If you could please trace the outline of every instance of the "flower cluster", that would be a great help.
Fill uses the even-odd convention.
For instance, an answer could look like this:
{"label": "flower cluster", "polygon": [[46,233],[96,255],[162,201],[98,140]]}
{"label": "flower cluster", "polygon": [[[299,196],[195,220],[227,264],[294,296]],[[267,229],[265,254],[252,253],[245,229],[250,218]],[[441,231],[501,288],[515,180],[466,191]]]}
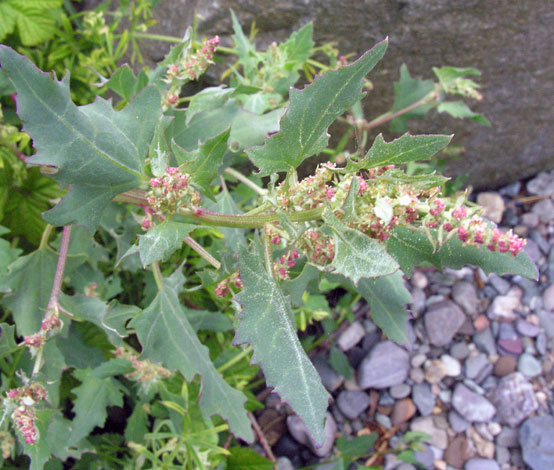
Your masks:
{"label": "flower cluster", "polygon": [[32,356],[34,357],[38,351],[44,344],[47,339],[55,335],[62,328],[62,323],[56,310],[48,312],[42,322],[41,327],[39,332],[25,337],[24,340],[25,345],[29,348]]}
{"label": "flower cluster", "polygon": [[[150,179],[150,190],[147,194],[147,200],[153,210],[158,213],[165,214],[163,213],[173,214],[180,208],[184,206],[195,207],[200,201],[200,194],[189,185],[189,177],[186,173],[182,173],[179,168],[173,167],[169,167],[164,176]],[[149,229],[152,225],[152,215],[149,211],[142,224],[143,229]]]}
{"label": "flower cluster", "polygon": [[45,400],[47,395],[44,387],[40,384],[36,382],[28,386],[12,389],[7,392],[7,397],[8,405],[15,405],[15,409],[11,415],[17,430],[22,433],[24,440],[27,444],[34,444],[38,438],[38,431],[35,424],[36,419],[35,404],[39,401]]}
{"label": "flower cluster", "polygon": [[275,277],[280,280],[285,280],[289,278],[289,269],[296,265],[296,260],[301,256],[296,249],[292,249],[278,259],[278,261],[274,263],[273,268]]}
{"label": "flower cluster", "polygon": [[0,431],[0,449],[2,454],[2,458],[7,459],[11,457],[13,450],[15,446],[15,440],[11,433],[4,431]]}
{"label": "flower cluster", "polygon": [[329,201],[333,200],[335,193],[335,189],[327,184],[331,181],[333,174],[331,170],[335,167],[333,163],[327,163],[318,167],[314,175],[306,178],[293,187],[287,188],[285,181],[277,189],[277,200],[282,209],[288,210],[293,209],[298,210],[315,208],[320,206],[325,201]]}
{"label": "flower cluster", "polygon": [[159,365],[148,360],[139,360],[134,353],[124,349],[123,347],[117,347],[114,353],[115,357],[126,359],[131,362],[134,371],[125,375],[125,377],[138,382],[147,390],[164,378],[168,378],[172,375],[170,371]]}
{"label": "flower cluster", "polygon": [[219,282],[215,290],[216,297],[222,298],[226,297],[231,291],[231,288],[235,288],[232,290],[240,290],[245,286],[240,278],[240,272],[237,271],[227,278]]}
{"label": "flower cluster", "polygon": [[178,102],[181,88],[187,81],[195,80],[203,74],[204,74],[210,64],[213,64],[213,54],[219,45],[220,40],[218,35],[206,41],[194,54],[188,48],[179,62],[168,67],[166,74],[165,82],[171,85],[163,101],[163,105],[164,109],[175,106]]}
{"label": "flower cluster", "polygon": [[302,250],[311,262],[320,265],[324,265],[333,260],[335,253],[335,248],[334,239],[327,235],[323,234],[316,230],[309,230],[304,233],[302,238],[299,243]]}

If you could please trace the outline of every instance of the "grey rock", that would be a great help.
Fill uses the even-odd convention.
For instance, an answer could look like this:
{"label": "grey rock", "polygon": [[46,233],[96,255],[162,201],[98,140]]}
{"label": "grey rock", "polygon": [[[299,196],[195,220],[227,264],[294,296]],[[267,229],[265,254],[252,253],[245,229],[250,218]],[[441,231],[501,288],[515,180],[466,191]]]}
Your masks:
{"label": "grey rock", "polygon": [[424,382],[425,383],[416,384],[413,386],[412,393],[412,397],[413,401],[417,408],[419,412],[422,416],[427,416],[431,414],[436,404],[436,396],[432,392],[430,387],[428,383]]}
{"label": "grey rock", "polygon": [[518,319],[516,323],[516,328],[519,333],[524,336],[529,337],[536,337],[540,333],[540,329],[538,326],[528,322],[522,319]]}
{"label": "grey rock", "polygon": [[412,421],[409,428],[413,431],[418,431],[426,433],[431,435],[430,444],[435,447],[442,450],[446,449],[448,442],[448,436],[445,430],[438,428],[435,424],[432,417],[423,417],[417,418]]}
{"label": "grey rock", "polygon": [[519,431],[519,439],[522,450],[523,460],[530,466],[532,470],[544,470],[554,468],[554,418],[551,414],[545,416],[529,418],[524,422]]}
{"label": "grey rock", "polygon": [[294,470],[294,467],[291,461],[286,457],[278,457],[276,463],[277,465],[276,470]]}
{"label": "grey rock", "polygon": [[414,288],[411,293],[412,295],[412,310],[416,318],[425,310],[426,302],[426,295],[423,290],[418,288]]}
{"label": "grey rock", "polygon": [[448,420],[451,427],[456,433],[461,433],[466,431],[471,424],[461,416],[455,410],[451,410],[448,415]]}
{"label": "grey rock", "polygon": [[387,429],[389,429],[392,427],[392,423],[390,418],[386,415],[380,413],[376,413],[375,416],[375,420],[380,424]]}
{"label": "grey rock", "polygon": [[544,329],[546,334],[549,338],[554,338],[554,312],[548,312],[544,310],[540,310],[538,313],[539,321],[541,325]]}
{"label": "grey rock", "polygon": [[519,223],[519,218],[514,208],[510,207],[509,207],[504,210],[502,217],[501,224],[505,226],[515,226]]}
{"label": "grey rock", "polygon": [[496,289],[499,294],[504,295],[509,291],[510,287],[510,283],[506,280],[499,276],[495,274],[491,274],[488,282]]}
{"label": "grey rock", "polygon": [[414,451],[414,458],[420,463],[425,466],[426,470],[431,470],[435,469],[434,464],[435,457],[433,452],[429,446],[423,443],[424,450],[420,451]]}
{"label": "grey rock", "polygon": [[301,444],[306,445],[311,449],[314,454],[320,457],[326,457],[331,453],[335,440],[335,435],[337,431],[337,426],[331,414],[327,411],[326,416],[326,420],[324,429],[325,437],[322,445],[318,448],[303,420],[299,417],[295,415],[288,416],[286,421],[288,430],[295,440]]}
{"label": "grey rock", "polygon": [[539,334],[536,339],[535,345],[537,350],[539,354],[543,355],[546,354],[547,337],[545,333],[541,332]]}
{"label": "grey rock", "polygon": [[412,464],[407,463],[403,463],[395,470],[416,470],[416,466],[415,468]]}
{"label": "grey rock", "polygon": [[364,328],[361,323],[357,321],[353,323],[340,334],[336,342],[339,348],[340,348],[344,351],[348,351],[358,343],[365,336],[366,332]]}
{"label": "grey rock", "polygon": [[496,354],[496,347],[494,338],[490,327],[484,330],[480,331],[473,335],[473,341],[477,348],[482,351],[490,355]]}
{"label": "grey rock", "polygon": [[450,354],[455,358],[459,360],[463,360],[469,356],[470,352],[468,345],[464,342],[458,342],[453,344],[450,348]]}
{"label": "grey rock", "polygon": [[554,244],[550,250],[548,258],[548,262],[545,270],[546,274],[551,281],[554,280]]}
{"label": "grey rock", "polygon": [[386,391],[384,391],[380,393],[379,400],[379,405],[382,406],[388,407],[389,406],[393,406],[395,402],[395,399]]}
{"label": "grey rock", "polygon": [[498,330],[497,337],[500,339],[518,339],[519,337],[514,327],[511,323],[500,323],[498,326]]}
{"label": "grey rock", "polygon": [[411,391],[411,387],[409,385],[405,384],[400,384],[390,388],[389,392],[392,397],[396,399],[401,399],[406,397],[410,395]]}
{"label": "grey rock", "polygon": [[497,224],[501,222],[504,210],[505,210],[505,204],[503,199],[498,193],[494,192],[482,192],[477,195],[477,203],[484,208],[484,216],[488,219]]}
{"label": "grey rock", "polygon": [[517,181],[499,189],[499,193],[504,196],[513,197],[514,197],[518,195],[521,188],[521,182]]}
{"label": "grey rock", "polygon": [[513,321],[517,318],[517,313],[513,310],[521,309],[521,301],[517,296],[508,294],[503,296],[497,296],[493,301],[487,312],[488,317],[492,320]]}
{"label": "grey rock", "polygon": [[507,424],[512,427],[515,427],[538,408],[538,402],[535,396],[532,384],[520,373],[516,372],[503,377],[500,381],[496,390],[492,393],[490,398],[492,403],[496,406],[497,417],[500,423]]}
{"label": "grey rock", "polygon": [[554,170],[549,172],[541,172],[527,183],[526,186],[528,192],[534,195],[543,195],[550,194],[554,192]]}
{"label": "grey rock", "polygon": [[478,458],[472,458],[465,463],[464,470],[500,470],[498,463],[494,460],[490,459]]}
{"label": "grey rock", "polygon": [[337,405],[342,413],[349,419],[351,420],[355,419],[368,408],[370,402],[370,398],[368,394],[362,391],[354,391],[342,390],[337,397]]}
{"label": "grey rock", "polygon": [[521,219],[521,223],[526,227],[533,228],[537,227],[539,223],[539,218],[537,214],[535,213],[530,212],[522,215]]}
{"label": "grey rock", "polygon": [[538,246],[542,253],[546,255],[548,254],[551,247],[550,243],[544,238],[538,230],[532,230],[529,235],[529,239],[530,237]]}
{"label": "grey rock", "polygon": [[545,290],[542,295],[542,299],[544,308],[548,311],[554,311],[554,283],[551,283]]}
{"label": "grey rock", "polygon": [[494,368],[493,364],[489,361],[486,355],[482,354],[477,355],[468,357],[465,362],[465,376],[473,380],[477,383],[480,383],[484,380],[490,375],[491,375]]}
{"label": "grey rock", "polygon": [[532,212],[538,215],[539,218],[542,222],[547,223],[554,221],[554,202],[550,198],[546,198],[541,200],[534,204],[532,208]]}
{"label": "grey rock", "polygon": [[522,300],[524,304],[529,304],[532,298],[540,295],[539,284],[535,281],[525,278],[519,276],[515,276],[514,279],[518,285],[523,289],[523,295]]}
{"label": "grey rock", "polygon": [[358,382],[361,388],[365,389],[370,388],[382,389],[403,383],[408,376],[409,366],[409,356],[406,351],[391,341],[385,341],[376,345],[362,362],[358,369]]}
{"label": "grey rock", "polygon": [[429,308],[424,317],[425,328],[430,342],[436,346],[444,346],[448,344],[465,321],[465,316],[460,307],[451,301],[445,300],[434,304]]}
{"label": "grey rock", "polygon": [[466,385],[459,383],[455,388],[452,399],[452,404],[454,408],[462,417],[471,422],[487,422],[493,417],[496,411],[493,405],[484,397],[470,390]]}
{"label": "grey rock", "polygon": [[518,370],[525,376],[529,378],[534,378],[541,374],[542,370],[540,362],[532,355],[527,353],[523,353],[519,358],[518,363]]}
{"label": "grey rock", "polygon": [[499,465],[509,465],[510,459],[510,451],[508,448],[500,446],[497,445],[495,449],[495,459]]}
{"label": "grey rock", "polygon": [[519,446],[518,430],[514,428],[508,427],[503,427],[500,433],[496,437],[495,441],[498,446],[502,446],[504,447],[511,448]]}
{"label": "grey rock", "polygon": [[529,238],[527,238],[527,242],[523,249],[524,251],[529,257],[536,265],[540,264],[541,259],[542,255],[537,243],[533,240]]}
{"label": "grey rock", "polygon": [[320,356],[316,356],[313,360],[313,364],[320,376],[323,385],[329,392],[333,392],[339,388],[344,381],[344,377],[343,377],[330,367],[326,361]]}
{"label": "grey rock", "polygon": [[458,305],[463,309],[465,313],[471,317],[475,317],[479,313],[478,309],[479,305],[479,299],[476,288],[474,284],[466,281],[460,281],[455,283],[452,289],[452,297],[454,301]]}

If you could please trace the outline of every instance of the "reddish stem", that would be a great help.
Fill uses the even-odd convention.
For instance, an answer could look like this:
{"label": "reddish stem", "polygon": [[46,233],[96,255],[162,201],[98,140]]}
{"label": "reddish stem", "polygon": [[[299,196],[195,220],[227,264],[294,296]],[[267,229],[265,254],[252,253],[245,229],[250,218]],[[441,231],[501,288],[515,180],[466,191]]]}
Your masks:
{"label": "reddish stem", "polygon": [[63,227],[62,237],[58,259],[58,261],[56,269],[50,297],[47,308],[47,311],[54,309],[57,305],[61,291],[61,287],[63,280],[70,239],[71,231],[71,226],[69,225]]}

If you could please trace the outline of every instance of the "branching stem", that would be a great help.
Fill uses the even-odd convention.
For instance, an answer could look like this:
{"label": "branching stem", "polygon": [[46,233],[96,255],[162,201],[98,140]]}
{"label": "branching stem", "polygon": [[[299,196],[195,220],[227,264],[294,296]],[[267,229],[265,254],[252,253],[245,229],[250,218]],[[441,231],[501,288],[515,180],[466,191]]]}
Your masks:
{"label": "branching stem", "polygon": [[240,181],[240,182],[244,184],[261,196],[265,196],[267,194],[267,190],[260,187],[255,183],[247,178],[246,176],[234,169],[229,167],[223,171],[229,175]]}

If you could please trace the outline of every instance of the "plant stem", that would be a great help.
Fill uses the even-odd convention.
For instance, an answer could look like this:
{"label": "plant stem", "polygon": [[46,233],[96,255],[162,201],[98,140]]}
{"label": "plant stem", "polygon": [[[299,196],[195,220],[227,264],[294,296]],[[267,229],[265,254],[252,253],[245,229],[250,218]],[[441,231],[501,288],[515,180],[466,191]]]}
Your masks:
{"label": "plant stem", "polygon": [[210,263],[215,269],[219,270],[221,266],[220,262],[216,259],[200,245],[193,239],[188,236],[184,238],[184,242],[195,251],[204,259]]}
{"label": "plant stem", "polygon": [[229,167],[224,170],[224,172],[238,180],[253,190],[261,196],[265,196],[267,194],[267,190],[261,188],[241,173],[234,169]]}
{"label": "plant stem", "polygon": [[217,370],[220,374],[237,363],[245,357],[252,352],[252,348],[253,347],[249,346],[242,351],[217,369]]}
{"label": "plant stem", "polygon": [[141,33],[135,32],[134,31],[133,36],[137,38],[154,40],[159,41],[174,43],[181,43],[183,38],[179,38],[172,36],[156,34],[146,33]]}
{"label": "plant stem", "polygon": [[63,227],[62,237],[55,275],[50,297],[47,307],[47,311],[57,308],[60,293],[64,275],[66,260],[67,258],[71,233],[71,225]]}
{"label": "plant stem", "polygon": [[429,103],[437,99],[439,95],[436,91],[432,91],[421,99],[393,113],[392,112],[386,113],[371,121],[362,125],[364,130],[368,130],[379,126],[397,117],[409,112],[418,107]]}
{"label": "plant stem", "polygon": [[47,247],[49,238],[53,229],[53,225],[48,224],[45,228],[41,237],[40,245],[39,246],[39,250],[43,250]]}
{"label": "plant stem", "polygon": [[255,432],[264,451],[269,460],[276,463],[276,459],[266,439],[264,434],[255,417],[251,412],[248,412],[248,416],[250,420]]}
{"label": "plant stem", "polygon": [[163,286],[163,278],[158,261],[154,261],[151,266],[152,266],[152,270],[158,290],[162,290]]}

